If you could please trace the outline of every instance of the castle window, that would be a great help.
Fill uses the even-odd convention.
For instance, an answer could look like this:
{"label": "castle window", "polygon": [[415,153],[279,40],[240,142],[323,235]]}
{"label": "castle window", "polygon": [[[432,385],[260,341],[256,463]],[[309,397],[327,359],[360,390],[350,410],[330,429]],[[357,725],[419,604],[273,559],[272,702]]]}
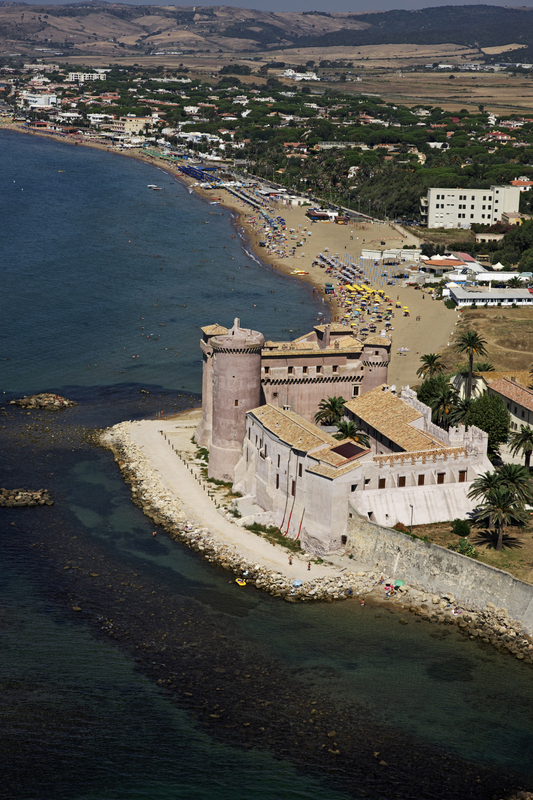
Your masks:
{"label": "castle window", "polygon": [[467,470],[460,470],[459,473],[459,482],[466,482],[467,478]]}
{"label": "castle window", "polygon": [[280,465],[280,454],[278,454],[277,459],[277,466],[279,469]]}
{"label": "castle window", "polygon": [[267,446],[265,443],[264,450],[264,455],[266,459],[267,456]]}
{"label": "castle window", "polygon": [[251,440],[251,428],[249,428],[248,431],[248,439]]}
{"label": "castle window", "polygon": [[265,374],[269,374],[269,372],[270,368],[268,367],[264,367],[264,370]]}
{"label": "castle window", "polygon": [[366,487],[370,482],[370,479],[365,479],[364,483]]}
{"label": "castle window", "polygon": [[279,489],[279,474],[276,474],[276,489]]}
{"label": "castle window", "polygon": [[379,355],[379,351],[374,351],[374,355],[378,356]]}
{"label": "castle window", "polygon": [[317,374],[320,374],[322,371],[322,366],[317,366],[316,369]]}
{"label": "castle window", "polygon": [[277,398],[278,397],[278,393],[276,392],[273,393],[273,398]]}
{"label": "castle window", "polygon": [[351,492],[355,492],[357,489],[358,484],[355,484],[351,485]]}
{"label": "castle window", "polygon": [[398,479],[398,487],[400,488],[404,488],[406,485],[406,476],[399,476]]}
{"label": "castle window", "polygon": [[237,398],[235,401],[235,407],[238,407],[238,402],[239,402]]}
{"label": "castle window", "polygon": [[301,477],[302,477],[302,473],[303,469],[302,464],[299,464],[298,469],[298,476]]}
{"label": "castle window", "polygon": [[333,365],[332,368],[333,373],[336,373],[338,371],[338,367],[337,365]]}
{"label": "castle window", "polygon": [[446,473],[437,473],[437,484],[444,484],[445,474]]}
{"label": "castle window", "polygon": [[308,368],[307,366],[303,366],[303,373],[306,374],[308,373]]}
{"label": "castle window", "polygon": [[359,394],[359,386],[357,385],[353,385],[352,388],[352,397],[357,397]]}
{"label": "castle window", "polygon": [[296,481],[294,480],[292,480],[291,491],[291,495],[294,496],[295,496],[296,486]]}
{"label": "castle window", "polygon": [[288,374],[293,374],[294,372],[294,368],[293,366],[289,366],[288,369]]}
{"label": "castle window", "polygon": [[424,474],[420,474],[419,476],[418,474],[418,486],[424,486],[425,480],[425,476]]}
{"label": "castle window", "polygon": [[379,479],[378,488],[381,489],[385,489],[386,485],[386,480],[385,478],[381,478]]}

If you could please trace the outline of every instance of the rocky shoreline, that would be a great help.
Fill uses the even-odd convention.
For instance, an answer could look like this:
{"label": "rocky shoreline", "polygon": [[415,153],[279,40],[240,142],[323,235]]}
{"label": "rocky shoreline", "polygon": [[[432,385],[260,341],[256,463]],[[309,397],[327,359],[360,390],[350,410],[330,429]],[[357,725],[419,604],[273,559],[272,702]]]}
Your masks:
{"label": "rocky shoreline", "polygon": [[345,570],[342,575],[312,578],[304,582],[291,580],[280,571],[273,571],[259,564],[248,561],[234,548],[218,540],[214,532],[185,518],[182,506],[169,492],[143,452],[131,439],[128,432],[129,422],[123,422],[99,434],[97,438],[98,444],[112,451],[124,479],[131,487],[132,501],[149,518],[174,540],[182,542],[192,549],[202,554],[206,560],[232,572],[239,578],[261,590],[290,602],[327,602],[355,599],[387,603],[399,611],[399,624],[408,624],[411,614],[433,623],[456,625],[463,634],[508,652],[525,663],[533,664],[533,639],[524,632],[521,624],[509,618],[506,610],[488,602],[482,611],[465,608],[451,593],[436,595],[427,592],[421,587],[404,585],[396,588],[393,595],[387,595],[384,587],[389,583],[378,569],[355,573]]}
{"label": "rocky shoreline", "polygon": [[40,393],[38,394],[29,396],[9,401],[8,405],[14,405],[25,408],[36,409],[47,409],[58,410],[62,408],[78,406],[77,402],[70,400],[56,394],[50,393]]}
{"label": "rocky shoreline", "polygon": [[16,489],[10,489],[0,488],[0,507],[10,508],[17,507],[34,507],[38,505],[43,506],[43,505],[52,506],[54,503],[47,489],[34,490]]}

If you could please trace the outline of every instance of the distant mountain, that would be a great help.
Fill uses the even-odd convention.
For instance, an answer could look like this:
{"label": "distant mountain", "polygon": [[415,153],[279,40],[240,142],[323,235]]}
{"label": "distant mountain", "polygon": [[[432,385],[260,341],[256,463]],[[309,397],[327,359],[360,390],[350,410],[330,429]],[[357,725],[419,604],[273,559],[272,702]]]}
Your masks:
{"label": "distant mountain", "polygon": [[37,48],[62,48],[74,55],[107,58],[120,52],[141,55],[157,50],[187,52],[257,53],[274,49],[312,47],[324,49],[342,46],[358,47],[368,45],[407,44],[451,44],[480,48],[493,47],[515,44],[520,47],[505,54],[509,60],[533,61],[533,9],[481,5],[436,7],[413,11],[397,10],[377,13],[337,14],[316,11],[275,13],[224,6],[139,6],[95,0],[63,5],[31,5],[0,0],[0,51],[9,52],[14,49],[28,55]]}
{"label": "distant mountain", "polygon": [[533,43],[533,10],[523,8],[505,8],[487,5],[469,6],[444,6],[411,11],[395,10],[378,13],[354,15],[358,22],[366,24],[363,30],[338,30],[320,36],[300,38],[297,46],[331,47],[336,46],[358,46],[384,44],[438,44],[453,43],[470,47],[494,47],[513,43],[528,44]]}

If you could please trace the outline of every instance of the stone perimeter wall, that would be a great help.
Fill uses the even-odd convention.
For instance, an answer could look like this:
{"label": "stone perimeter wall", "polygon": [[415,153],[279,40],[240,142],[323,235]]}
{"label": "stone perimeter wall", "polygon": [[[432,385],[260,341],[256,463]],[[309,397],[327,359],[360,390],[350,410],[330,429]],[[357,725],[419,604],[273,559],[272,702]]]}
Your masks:
{"label": "stone perimeter wall", "polygon": [[347,551],[352,553],[355,558],[377,566],[392,579],[404,579],[408,584],[417,586],[427,592],[443,595],[452,592],[457,604],[480,611],[489,603],[506,609],[509,617],[519,622],[528,633],[533,633],[533,585],[520,581],[508,573],[442,547],[375,524],[366,520],[352,509],[347,528]]}

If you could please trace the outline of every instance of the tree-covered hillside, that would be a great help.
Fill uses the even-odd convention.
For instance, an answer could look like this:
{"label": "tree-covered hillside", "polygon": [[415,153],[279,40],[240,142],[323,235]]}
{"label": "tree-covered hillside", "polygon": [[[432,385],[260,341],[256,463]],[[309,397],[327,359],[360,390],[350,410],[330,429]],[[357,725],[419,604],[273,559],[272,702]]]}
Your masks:
{"label": "tree-covered hillside", "polygon": [[370,26],[362,30],[339,30],[316,37],[299,38],[297,47],[327,47],[372,45],[393,43],[428,44],[454,43],[472,47],[489,47],[512,43],[533,45],[533,10],[525,8],[507,8],[485,5],[447,6],[408,11],[394,10],[378,13],[357,15],[357,20]]}

